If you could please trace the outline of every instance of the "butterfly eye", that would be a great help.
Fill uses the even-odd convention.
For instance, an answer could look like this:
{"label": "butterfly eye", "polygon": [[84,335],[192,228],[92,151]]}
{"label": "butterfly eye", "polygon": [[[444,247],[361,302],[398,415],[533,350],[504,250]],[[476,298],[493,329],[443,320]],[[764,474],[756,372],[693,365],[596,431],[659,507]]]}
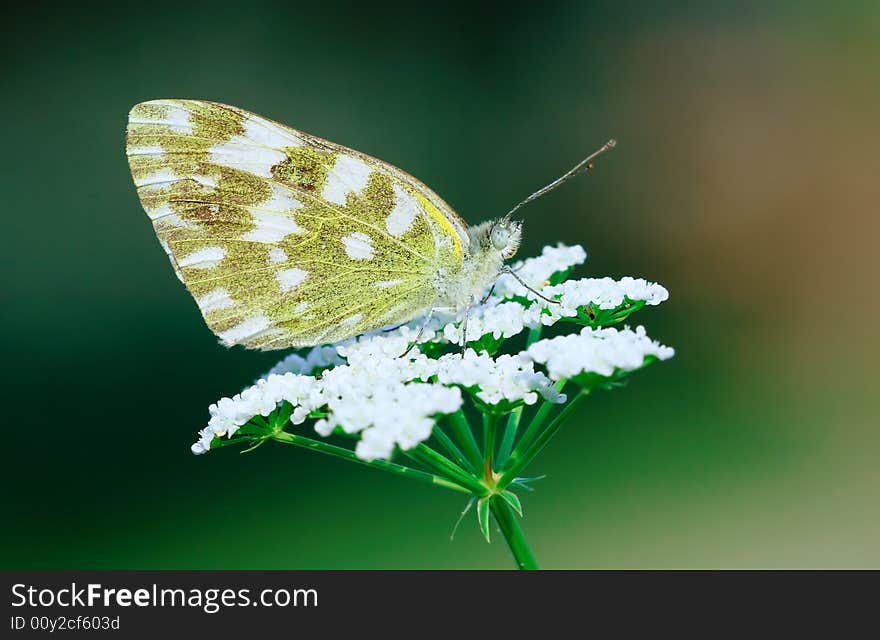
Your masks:
{"label": "butterfly eye", "polygon": [[510,242],[510,232],[506,226],[499,225],[495,224],[490,231],[490,240],[492,245],[497,251],[502,251],[507,248]]}

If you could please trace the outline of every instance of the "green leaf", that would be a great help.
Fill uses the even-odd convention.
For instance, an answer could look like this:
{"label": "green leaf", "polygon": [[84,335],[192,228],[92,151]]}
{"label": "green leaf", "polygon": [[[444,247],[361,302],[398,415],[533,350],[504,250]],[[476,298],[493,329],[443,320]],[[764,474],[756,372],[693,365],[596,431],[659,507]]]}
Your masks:
{"label": "green leaf", "polygon": [[546,478],[546,473],[541,475],[532,477],[517,477],[511,482],[511,486],[517,486],[521,488],[530,492],[534,492],[534,487],[530,486],[533,482]]}
{"label": "green leaf", "polygon": [[251,422],[244,424],[236,430],[234,437],[245,436],[263,436],[269,433],[269,429],[266,427],[257,425]]}
{"label": "green leaf", "polygon": [[477,514],[479,527],[487,542],[491,542],[490,535],[490,497],[488,496],[478,500],[477,505]]}
{"label": "green leaf", "polygon": [[643,364],[641,366],[631,370],[626,370],[616,369],[610,376],[606,376],[593,372],[584,372],[572,378],[573,381],[587,391],[598,389],[605,390],[610,390],[622,388],[628,383],[628,376],[649,366],[658,360],[655,356],[649,355],[644,358]]}
{"label": "green leaf", "polygon": [[419,352],[433,359],[438,359],[440,356],[449,351],[446,344],[439,342],[424,342],[417,345]]}
{"label": "green leaf", "polygon": [[567,269],[555,272],[550,276],[548,280],[550,285],[555,285],[560,284],[566,280],[573,268],[569,268]]}
{"label": "green leaf", "polygon": [[294,408],[290,402],[284,401],[281,406],[274,410],[270,416],[270,425],[279,429],[285,426],[293,412]]}
{"label": "green leaf", "polygon": [[478,353],[485,351],[490,355],[494,355],[504,342],[504,337],[495,338],[492,333],[488,333],[473,340],[469,339],[467,342],[467,346],[474,349]]}
{"label": "green leaf", "polygon": [[502,499],[509,504],[520,517],[524,516],[522,506],[520,500],[517,495],[508,490],[505,490],[500,494]]}
{"label": "green leaf", "polygon": [[465,506],[457,520],[454,526],[449,539],[453,541],[458,528],[468,512],[473,506],[476,499],[475,497],[471,497],[467,502]]}
{"label": "green leaf", "polygon": [[[616,308],[610,309],[600,309],[598,305],[592,304],[582,306],[577,309],[577,315],[573,317],[566,317],[560,318],[560,322],[569,322],[594,328],[606,327],[618,324],[626,319],[632,314],[644,308],[647,303],[643,300],[632,300],[625,298],[624,302]],[[548,310],[544,311],[549,314]]]}
{"label": "green leaf", "polygon": [[517,408],[524,406],[523,400],[510,401],[502,398],[497,404],[491,404],[483,401],[476,395],[480,391],[480,387],[472,387],[465,390],[470,394],[474,405],[477,410],[484,414],[490,414],[498,416],[505,415]]}
{"label": "green leaf", "polygon": [[256,439],[252,437],[238,437],[228,438],[215,436],[210,443],[210,450],[214,450],[222,447],[231,446],[242,444],[250,444]]}
{"label": "green leaf", "polygon": [[251,423],[264,428],[268,428],[269,426],[267,419],[260,415],[255,415],[250,419],[250,423]]}
{"label": "green leaf", "polygon": [[268,440],[268,436],[255,440],[255,443],[251,446],[239,452],[241,454],[249,453],[253,451],[263,444]]}

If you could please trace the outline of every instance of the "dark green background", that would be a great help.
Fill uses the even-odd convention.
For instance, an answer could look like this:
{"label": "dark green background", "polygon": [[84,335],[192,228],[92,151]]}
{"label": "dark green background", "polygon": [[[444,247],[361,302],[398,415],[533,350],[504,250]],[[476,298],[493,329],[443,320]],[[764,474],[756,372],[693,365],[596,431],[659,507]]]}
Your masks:
{"label": "dark green background", "polygon": [[314,3],[156,2],[107,5],[21,3],[4,16],[2,75],[2,319],[4,438],[3,567],[130,568],[465,568],[513,566],[503,543],[484,544],[470,519],[452,543],[448,534],[464,500],[455,494],[290,448],[268,445],[243,457],[228,449],[195,459],[188,450],[214,399],[233,393],[282,356],[220,348],[168,264],[132,187],[122,145],[129,106],[150,98],[203,98],[234,104],[388,160],[426,181],[472,223],[497,215],[613,135],[621,145],[592,172],[524,210],[526,256],[555,241],[584,244],[591,256],[581,275],[642,275],[668,286],[670,301],[637,317],[652,335],[677,348],[677,358],[634,377],[629,388],[592,398],[529,471],[550,475],[525,502],[524,529],[544,567],[880,567],[877,402],[877,282],[880,13],[877,3],[713,3],[593,2],[509,4],[447,3],[356,6]]}

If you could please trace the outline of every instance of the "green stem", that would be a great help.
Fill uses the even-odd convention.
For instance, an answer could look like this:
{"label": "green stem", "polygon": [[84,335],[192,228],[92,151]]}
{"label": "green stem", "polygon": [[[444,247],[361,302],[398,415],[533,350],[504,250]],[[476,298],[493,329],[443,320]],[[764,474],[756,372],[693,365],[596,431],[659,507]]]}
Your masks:
{"label": "green stem", "polygon": [[539,340],[541,336],[543,326],[539,324],[537,327],[530,329],[527,337],[526,348],[527,348]]}
{"label": "green stem", "polygon": [[480,469],[482,462],[482,456],[467,418],[462,410],[458,410],[457,412],[449,416],[449,424],[455,436],[464,450],[464,453],[471,463],[474,469]]}
{"label": "green stem", "polygon": [[443,431],[438,423],[434,427],[432,433],[439,443],[454,460],[461,467],[472,472],[476,471],[461,451],[447,434]]}
{"label": "green stem", "polygon": [[493,464],[497,427],[500,417],[496,414],[483,414],[484,438],[483,467],[483,476],[486,483],[490,485],[494,484]]}
{"label": "green stem", "polygon": [[446,477],[455,483],[467,489],[478,496],[486,495],[489,491],[476,477],[470,474],[441,454],[421,442],[416,447],[403,452],[404,455],[421,463],[436,473]]}
{"label": "green stem", "polygon": [[515,478],[519,472],[525,468],[543,448],[555,434],[567,418],[572,413],[588,394],[587,390],[580,390],[576,396],[569,401],[566,405],[528,447],[523,450],[518,446],[512,454],[498,480],[497,485],[499,490],[506,488]]}
{"label": "green stem", "polygon": [[[495,464],[496,468],[502,468],[509,456],[514,444],[524,408],[521,404],[513,410],[510,414],[507,421]],[[542,332],[542,326],[538,325],[537,327],[530,329],[528,335],[526,343],[526,348],[540,340]]]}
{"label": "green stem", "polygon": [[294,445],[354,462],[370,467],[446,488],[460,492],[471,493],[471,491],[457,483],[440,476],[428,473],[402,465],[379,459],[369,461],[359,458],[350,450],[306,437],[293,434],[283,431],[277,431],[270,438],[281,443]]}
{"label": "green stem", "polygon": [[508,418],[496,460],[496,468],[503,467],[511,452],[523,411],[523,406],[518,406],[510,414]]}
{"label": "green stem", "polygon": [[[510,455],[512,459],[515,456],[521,456],[523,451],[529,446],[540,431],[552,410],[556,404],[545,400],[539,407],[513,451]],[[567,379],[560,379],[555,385],[556,391],[561,392],[567,382]]]}
{"label": "green stem", "polygon": [[490,501],[490,508],[502,532],[519,569],[528,570],[535,570],[539,568],[525,538],[515,514],[509,505],[498,495],[493,495]]}

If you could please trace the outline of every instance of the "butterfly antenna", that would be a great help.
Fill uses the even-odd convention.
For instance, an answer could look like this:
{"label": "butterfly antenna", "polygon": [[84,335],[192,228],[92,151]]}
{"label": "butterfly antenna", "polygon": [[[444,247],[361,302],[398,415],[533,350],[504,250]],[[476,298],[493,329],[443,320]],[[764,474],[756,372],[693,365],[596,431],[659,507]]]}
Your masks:
{"label": "butterfly antenna", "polygon": [[612,149],[617,145],[616,140],[611,139],[600,148],[582,160],[568,171],[552,182],[532,194],[520,202],[504,216],[507,217],[511,215],[523,206],[539,198],[562,184],[579,173],[592,170],[593,166],[592,161],[600,155]]}

